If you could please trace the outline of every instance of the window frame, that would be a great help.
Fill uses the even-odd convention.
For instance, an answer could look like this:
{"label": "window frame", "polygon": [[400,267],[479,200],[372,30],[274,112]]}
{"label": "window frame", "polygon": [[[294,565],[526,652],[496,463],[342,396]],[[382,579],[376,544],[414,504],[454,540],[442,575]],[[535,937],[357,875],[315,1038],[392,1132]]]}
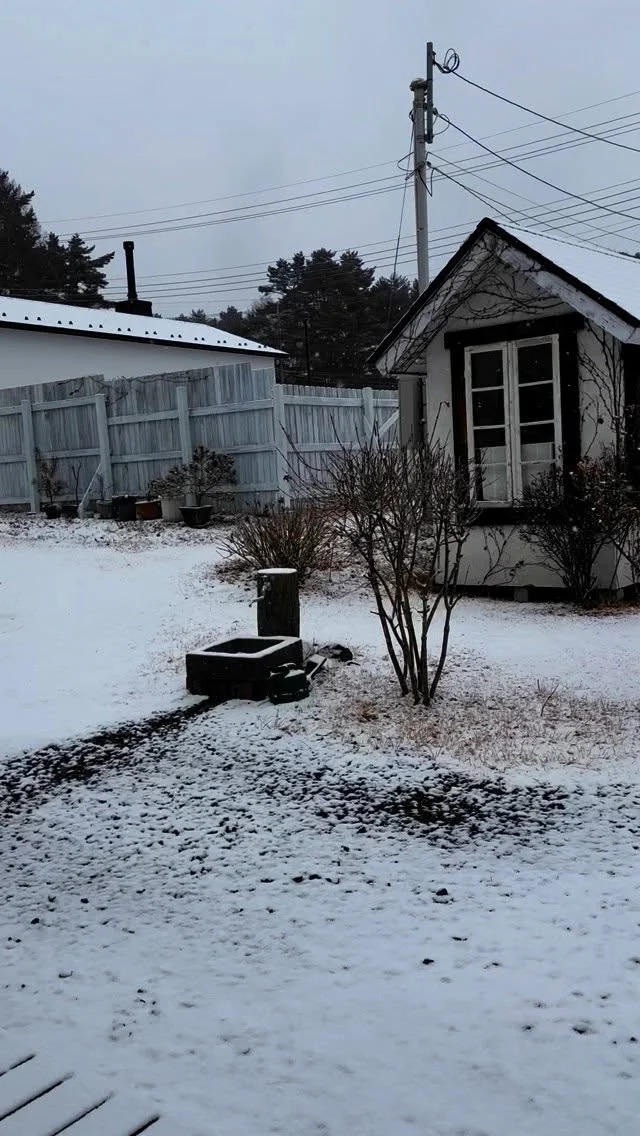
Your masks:
{"label": "window frame", "polygon": [[[472,496],[483,507],[502,509],[510,507],[522,497],[522,461],[519,455],[521,444],[521,423],[520,418],[518,352],[522,347],[550,344],[552,349],[552,372],[554,444],[555,449],[554,464],[562,469],[562,419],[559,333],[549,334],[464,346],[464,376],[467,434],[469,441],[469,467],[472,475],[470,479]],[[504,385],[504,416],[507,494],[507,500],[477,498],[477,490],[475,452],[475,430],[483,427],[474,427],[471,376],[471,360],[473,355],[501,351]]]}

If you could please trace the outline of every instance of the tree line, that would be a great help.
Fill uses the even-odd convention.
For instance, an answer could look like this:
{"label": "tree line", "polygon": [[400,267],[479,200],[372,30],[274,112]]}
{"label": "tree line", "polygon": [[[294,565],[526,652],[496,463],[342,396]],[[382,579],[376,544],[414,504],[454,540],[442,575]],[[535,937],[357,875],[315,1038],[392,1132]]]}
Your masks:
{"label": "tree line", "polygon": [[259,287],[260,298],[244,312],[232,305],[215,315],[209,315],[202,309],[194,310],[180,319],[205,323],[233,334],[281,349],[288,355],[283,367],[299,380],[306,378],[338,381],[359,380],[367,374],[367,357],[417,295],[417,283],[397,273],[376,278],[374,268],[366,267],[356,249],[339,254],[321,247],[307,256],[299,251],[290,260],[283,258],[267,268],[265,283]]}

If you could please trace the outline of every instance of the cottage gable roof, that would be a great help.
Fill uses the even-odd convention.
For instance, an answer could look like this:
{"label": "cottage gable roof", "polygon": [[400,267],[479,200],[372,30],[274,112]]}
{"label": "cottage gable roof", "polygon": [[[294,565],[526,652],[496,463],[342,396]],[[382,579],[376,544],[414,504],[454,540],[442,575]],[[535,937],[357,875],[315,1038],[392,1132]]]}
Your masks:
{"label": "cottage gable roof", "polygon": [[46,331],[99,338],[105,338],[159,344],[164,346],[181,347],[273,356],[283,353],[253,341],[244,339],[211,326],[184,321],[120,313],[110,309],[90,308],[0,296],[0,330],[4,327]]}
{"label": "cottage gable roof", "polygon": [[[399,366],[401,358],[409,351],[409,341],[419,336],[422,347],[437,331],[442,309],[441,298],[446,289],[450,307],[457,295],[493,263],[500,262],[516,270],[530,274],[542,290],[561,299],[590,319],[627,342],[640,342],[640,259],[592,246],[532,232],[484,218],[440,272],[371,355],[370,360],[387,373]],[[608,322],[603,316],[606,312],[612,317]]]}

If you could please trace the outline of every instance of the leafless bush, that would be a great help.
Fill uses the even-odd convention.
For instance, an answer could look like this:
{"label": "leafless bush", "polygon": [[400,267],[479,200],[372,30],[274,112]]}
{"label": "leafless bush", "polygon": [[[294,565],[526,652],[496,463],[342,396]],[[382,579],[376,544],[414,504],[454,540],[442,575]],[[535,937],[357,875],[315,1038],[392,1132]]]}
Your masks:
{"label": "leafless bush", "polygon": [[58,458],[54,456],[49,459],[43,458],[38,452],[37,457],[38,481],[38,486],[41,492],[45,495],[47,500],[50,505],[54,504],[56,499],[61,495],[66,487],[64,482],[58,473]]}
{"label": "leafless bush", "polygon": [[[442,446],[392,447],[375,435],[356,449],[343,444],[329,456],[325,477],[310,480],[312,491],[317,502],[336,511],[341,536],[362,563],[373,595],[388,654],[403,695],[411,694],[415,703],[429,704],[434,697],[445,666],[453,611],[460,597],[459,584],[463,550],[476,510],[470,501],[468,472],[455,469],[453,461]],[[443,617],[432,661],[429,652],[436,637],[435,620],[440,613]]]}
{"label": "leafless bush", "polygon": [[223,546],[228,555],[245,566],[254,569],[285,567],[297,569],[300,587],[304,585],[315,572],[332,567],[336,533],[335,519],[332,512],[322,505],[311,502],[287,508],[279,504],[258,514],[244,516],[236,525]]}
{"label": "leafless bush", "polygon": [[522,534],[525,541],[542,549],[549,564],[555,567],[576,604],[584,608],[593,607],[597,597],[595,562],[604,548],[609,545],[621,550],[625,547],[637,513],[630,498],[627,481],[613,450],[606,450],[596,459],[584,458],[566,478],[556,466],[538,476],[524,489],[522,502],[525,512]]}

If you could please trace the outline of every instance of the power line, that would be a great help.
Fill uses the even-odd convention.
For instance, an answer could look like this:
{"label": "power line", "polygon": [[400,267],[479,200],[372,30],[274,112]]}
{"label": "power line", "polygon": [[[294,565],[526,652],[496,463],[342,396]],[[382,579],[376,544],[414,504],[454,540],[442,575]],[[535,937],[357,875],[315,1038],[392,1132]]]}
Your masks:
{"label": "power line", "polygon": [[592,140],[603,141],[607,144],[640,154],[640,148],[632,146],[595,135],[575,126],[571,126],[560,120],[545,114],[501,94],[461,74],[457,68],[449,69],[442,67],[435,61],[440,70],[447,74],[452,74],[465,83],[507,104],[517,108],[540,119],[576,133]]}
{"label": "power line", "polygon": [[[92,215],[85,215],[42,221],[43,225],[67,224],[78,221],[97,220],[139,215],[213,203],[245,197],[261,196],[266,193],[322,181],[330,180],[397,164],[395,158],[384,162],[358,167],[337,173],[322,175],[312,178],[300,179],[289,183],[209,198],[177,203],[155,207],[149,207]],[[635,97],[640,93],[639,89],[564,112],[568,115],[581,113]],[[519,125],[494,132],[482,137],[488,139],[495,138],[534,128],[535,124],[524,123]],[[458,149],[466,143],[454,143],[440,149],[445,150]]]}
{"label": "power line", "polygon": [[[550,181],[530,171],[523,168],[502,154],[488,147],[464,130],[451,120],[447,118],[447,120],[453,128],[487,152],[518,171],[546,186],[560,193],[595,207],[594,203],[584,196],[565,189]],[[616,210],[604,205],[598,207],[615,215],[630,219],[640,223],[640,218],[633,215]]]}

